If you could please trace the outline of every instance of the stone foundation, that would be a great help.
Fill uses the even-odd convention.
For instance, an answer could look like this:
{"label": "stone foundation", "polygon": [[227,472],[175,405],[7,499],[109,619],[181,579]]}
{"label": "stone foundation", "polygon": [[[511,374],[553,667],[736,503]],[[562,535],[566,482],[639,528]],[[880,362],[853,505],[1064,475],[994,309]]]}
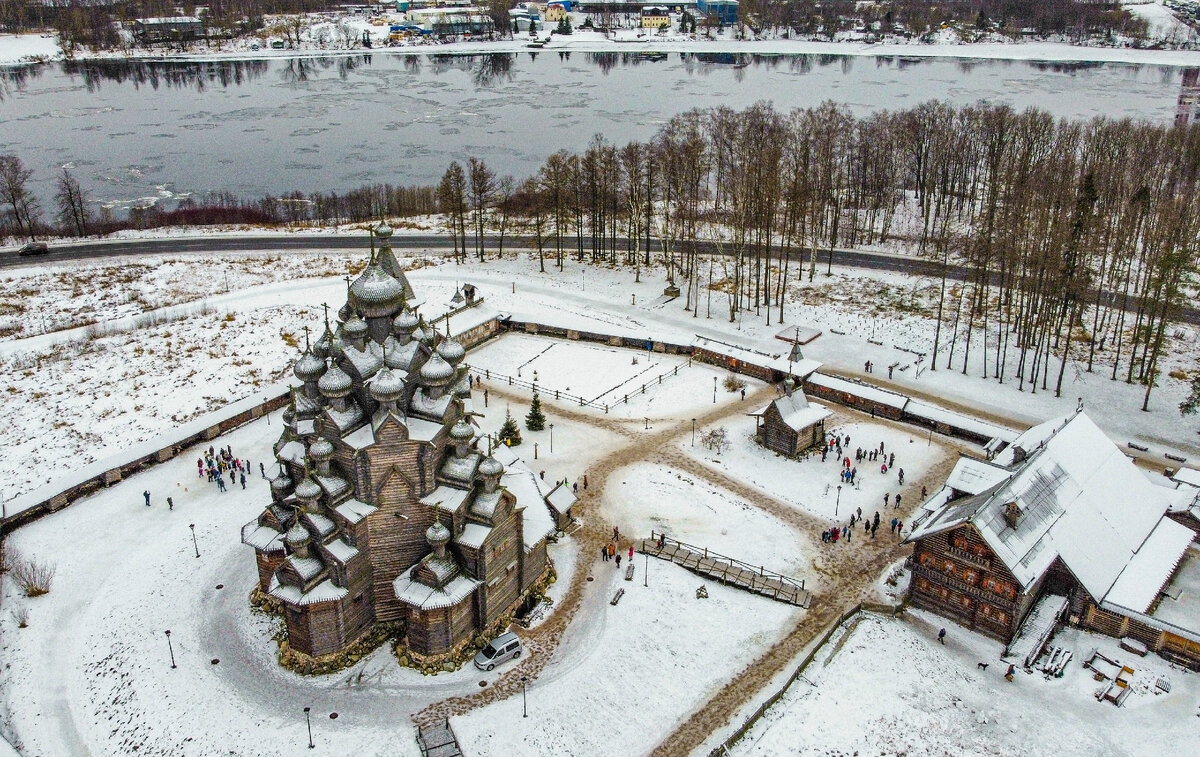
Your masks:
{"label": "stone foundation", "polygon": [[277,660],[282,667],[302,675],[324,675],[341,671],[351,667],[390,639],[403,638],[404,631],[402,623],[378,623],[367,636],[337,653],[315,657],[291,649],[286,639],[286,633],[277,639],[279,645]]}

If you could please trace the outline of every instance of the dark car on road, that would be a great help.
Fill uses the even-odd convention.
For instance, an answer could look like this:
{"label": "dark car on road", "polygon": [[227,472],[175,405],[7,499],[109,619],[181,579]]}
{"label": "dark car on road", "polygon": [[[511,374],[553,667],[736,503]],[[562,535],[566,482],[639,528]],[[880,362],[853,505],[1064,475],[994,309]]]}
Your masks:
{"label": "dark car on road", "polygon": [[18,255],[25,256],[44,254],[48,253],[49,248],[46,242],[32,241],[22,246],[18,251]]}

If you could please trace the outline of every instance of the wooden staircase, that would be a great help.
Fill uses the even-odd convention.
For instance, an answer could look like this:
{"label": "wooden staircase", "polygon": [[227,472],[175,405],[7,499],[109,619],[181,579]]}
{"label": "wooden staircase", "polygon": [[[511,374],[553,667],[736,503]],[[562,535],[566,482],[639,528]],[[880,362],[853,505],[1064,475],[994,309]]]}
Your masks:
{"label": "wooden staircase", "polygon": [[738,560],[652,532],[651,537],[640,541],[637,549],[642,553],[673,562],[688,570],[717,580],[724,584],[733,586],[802,608],[809,608],[812,594],[804,588],[804,581],[766,570],[761,566],[753,566]]}
{"label": "wooden staircase", "polygon": [[436,723],[418,727],[417,742],[423,757],[462,757],[462,753],[447,718]]}

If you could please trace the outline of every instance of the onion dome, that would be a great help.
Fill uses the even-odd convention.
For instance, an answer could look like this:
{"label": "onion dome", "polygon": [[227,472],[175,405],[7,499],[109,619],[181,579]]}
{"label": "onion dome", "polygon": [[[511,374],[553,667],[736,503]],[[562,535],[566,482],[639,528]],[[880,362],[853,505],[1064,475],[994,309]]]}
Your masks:
{"label": "onion dome", "polygon": [[326,461],[332,457],[335,451],[334,447],[331,442],[324,438],[319,438],[308,447],[308,456],[315,461],[320,462]]}
{"label": "onion dome", "polygon": [[376,401],[383,403],[398,401],[403,395],[405,384],[404,380],[400,375],[393,371],[389,367],[385,367],[376,374],[369,384],[369,392]]}
{"label": "onion dome", "polygon": [[373,258],[362,273],[351,285],[351,294],[355,302],[367,318],[389,316],[403,305],[404,289],[402,284],[383,269]]}
{"label": "onion dome", "polygon": [[291,489],[293,483],[287,475],[282,474],[272,479],[270,485],[273,493],[281,497],[285,496],[289,489]]}
{"label": "onion dome", "polygon": [[295,547],[306,545],[310,540],[310,535],[307,529],[303,526],[297,521],[287,532],[285,536],[285,540],[289,546]]}
{"label": "onion dome", "polygon": [[291,425],[295,418],[295,410],[294,405],[290,405],[285,408],[282,415],[282,419],[285,425]]}
{"label": "onion dome", "polygon": [[385,222],[384,222],[374,229],[375,236],[382,240],[386,240],[392,235],[393,231],[391,227]]}
{"label": "onion dome", "polygon": [[455,375],[455,368],[435,352],[420,369],[420,377],[423,384],[429,386],[442,386],[448,383]]}
{"label": "onion dome", "polygon": [[499,477],[503,473],[504,469],[502,464],[492,456],[489,456],[480,463],[477,470],[480,475],[489,478]]}
{"label": "onion dome", "polygon": [[460,343],[450,338],[446,338],[441,341],[436,350],[437,354],[453,366],[457,366],[460,361],[465,357],[465,349]]}
{"label": "onion dome", "polygon": [[353,384],[351,377],[338,367],[336,363],[332,363],[327,371],[321,377],[318,383],[318,388],[323,396],[332,399],[346,396],[351,390]]}
{"label": "onion dome", "polygon": [[432,348],[436,337],[435,331],[424,324],[421,324],[415,333],[414,331],[413,338],[431,348]]}
{"label": "onion dome", "polygon": [[355,312],[343,325],[343,332],[348,339],[356,339],[365,337],[368,332],[368,327],[365,321]]}
{"label": "onion dome", "polygon": [[450,439],[457,442],[469,442],[474,438],[475,434],[470,424],[463,419],[459,419],[450,429],[449,434]]}
{"label": "onion dome", "polygon": [[448,543],[452,536],[450,530],[438,520],[437,520],[425,531],[425,538],[431,547],[443,546]]}
{"label": "onion dome", "polygon": [[322,490],[320,486],[310,478],[306,476],[296,487],[295,492],[295,496],[302,501],[311,502],[316,500],[321,496]]}
{"label": "onion dome", "polygon": [[326,366],[323,360],[315,355],[311,350],[307,349],[294,364],[293,371],[294,375],[300,380],[306,383],[319,379],[326,370]]}
{"label": "onion dome", "polygon": [[419,318],[413,310],[406,308],[393,319],[393,330],[397,333],[407,333],[411,334],[420,324]]}
{"label": "onion dome", "polygon": [[347,320],[353,312],[349,298],[346,303],[338,310],[338,319],[343,322]]}
{"label": "onion dome", "polygon": [[327,323],[325,330],[321,337],[313,344],[312,351],[317,357],[323,359],[329,356],[334,340],[334,336]]}

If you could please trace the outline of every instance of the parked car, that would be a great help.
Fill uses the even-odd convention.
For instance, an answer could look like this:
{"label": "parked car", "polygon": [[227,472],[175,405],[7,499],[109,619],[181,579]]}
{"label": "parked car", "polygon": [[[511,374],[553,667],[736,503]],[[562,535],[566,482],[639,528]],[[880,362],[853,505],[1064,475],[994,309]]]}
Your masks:
{"label": "parked car", "polygon": [[522,653],[519,636],[512,632],[505,632],[492,641],[477,654],[474,660],[475,666],[482,670],[491,671],[498,665],[511,659],[518,659]]}
{"label": "parked car", "polygon": [[44,254],[48,253],[48,243],[36,241],[32,241],[22,246],[18,251],[18,255],[25,256]]}

